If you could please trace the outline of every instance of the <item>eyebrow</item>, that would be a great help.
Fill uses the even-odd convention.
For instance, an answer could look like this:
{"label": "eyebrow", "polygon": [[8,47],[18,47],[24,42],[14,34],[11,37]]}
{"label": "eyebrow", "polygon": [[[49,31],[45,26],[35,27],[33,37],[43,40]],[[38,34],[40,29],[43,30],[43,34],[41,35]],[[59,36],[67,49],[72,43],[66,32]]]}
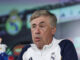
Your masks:
{"label": "eyebrow", "polygon": [[[44,24],[46,22],[43,21],[38,24]],[[32,24],[33,26],[37,24],[34,24],[36,23]]]}
{"label": "eyebrow", "polygon": [[32,24],[32,26],[35,26],[37,24]]}
{"label": "eyebrow", "polygon": [[44,24],[46,22],[43,21],[41,22],[40,23],[40,24]]}

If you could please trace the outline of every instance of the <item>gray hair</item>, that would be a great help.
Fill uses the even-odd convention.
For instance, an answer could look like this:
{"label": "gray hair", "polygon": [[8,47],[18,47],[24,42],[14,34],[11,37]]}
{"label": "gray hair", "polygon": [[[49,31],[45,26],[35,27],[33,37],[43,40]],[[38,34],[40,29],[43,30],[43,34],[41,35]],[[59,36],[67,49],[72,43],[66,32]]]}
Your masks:
{"label": "gray hair", "polygon": [[50,23],[53,28],[54,25],[55,27],[57,23],[57,19],[55,15],[46,10],[38,10],[34,12],[31,17],[30,22],[34,19],[39,17],[42,16],[49,16],[50,18]]}

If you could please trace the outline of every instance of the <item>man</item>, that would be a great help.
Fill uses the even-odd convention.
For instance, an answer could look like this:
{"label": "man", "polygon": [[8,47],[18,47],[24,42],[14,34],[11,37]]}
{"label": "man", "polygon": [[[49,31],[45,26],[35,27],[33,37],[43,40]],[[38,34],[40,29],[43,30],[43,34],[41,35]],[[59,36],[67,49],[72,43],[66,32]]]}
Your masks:
{"label": "man", "polygon": [[27,45],[23,48],[21,53],[18,59],[19,60],[78,60],[77,56],[76,51],[72,43],[73,42],[71,42],[68,40],[67,39],[63,40],[58,40],[54,38],[53,37],[56,31],[56,26],[57,20],[55,15],[53,14],[52,14],[46,10],[37,10],[39,11],[35,11],[32,15],[30,21],[31,25],[32,39],[34,44]]}

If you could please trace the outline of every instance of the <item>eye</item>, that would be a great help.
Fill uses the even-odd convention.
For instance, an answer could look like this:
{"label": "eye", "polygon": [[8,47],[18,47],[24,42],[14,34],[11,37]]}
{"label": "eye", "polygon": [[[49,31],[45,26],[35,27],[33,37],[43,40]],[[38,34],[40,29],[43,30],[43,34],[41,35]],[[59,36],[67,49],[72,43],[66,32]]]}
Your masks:
{"label": "eye", "polygon": [[44,25],[40,25],[41,28],[46,27]]}
{"label": "eye", "polygon": [[32,26],[32,28],[35,28],[37,26]]}
{"label": "eye", "polygon": [[41,22],[39,26],[40,27],[42,28],[46,26],[45,22]]}
{"label": "eye", "polygon": [[38,27],[43,28],[47,26],[44,24],[42,24]]}
{"label": "eye", "polygon": [[31,28],[35,28],[36,26],[37,25],[32,25]]}

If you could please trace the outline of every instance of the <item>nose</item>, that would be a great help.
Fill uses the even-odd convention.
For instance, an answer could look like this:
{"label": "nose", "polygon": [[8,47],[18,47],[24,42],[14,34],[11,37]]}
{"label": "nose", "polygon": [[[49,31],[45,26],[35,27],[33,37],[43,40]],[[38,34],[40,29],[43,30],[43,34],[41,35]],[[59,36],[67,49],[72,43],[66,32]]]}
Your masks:
{"label": "nose", "polygon": [[40,28],[38,27],[36,27],[35,34],[40,34]]}

